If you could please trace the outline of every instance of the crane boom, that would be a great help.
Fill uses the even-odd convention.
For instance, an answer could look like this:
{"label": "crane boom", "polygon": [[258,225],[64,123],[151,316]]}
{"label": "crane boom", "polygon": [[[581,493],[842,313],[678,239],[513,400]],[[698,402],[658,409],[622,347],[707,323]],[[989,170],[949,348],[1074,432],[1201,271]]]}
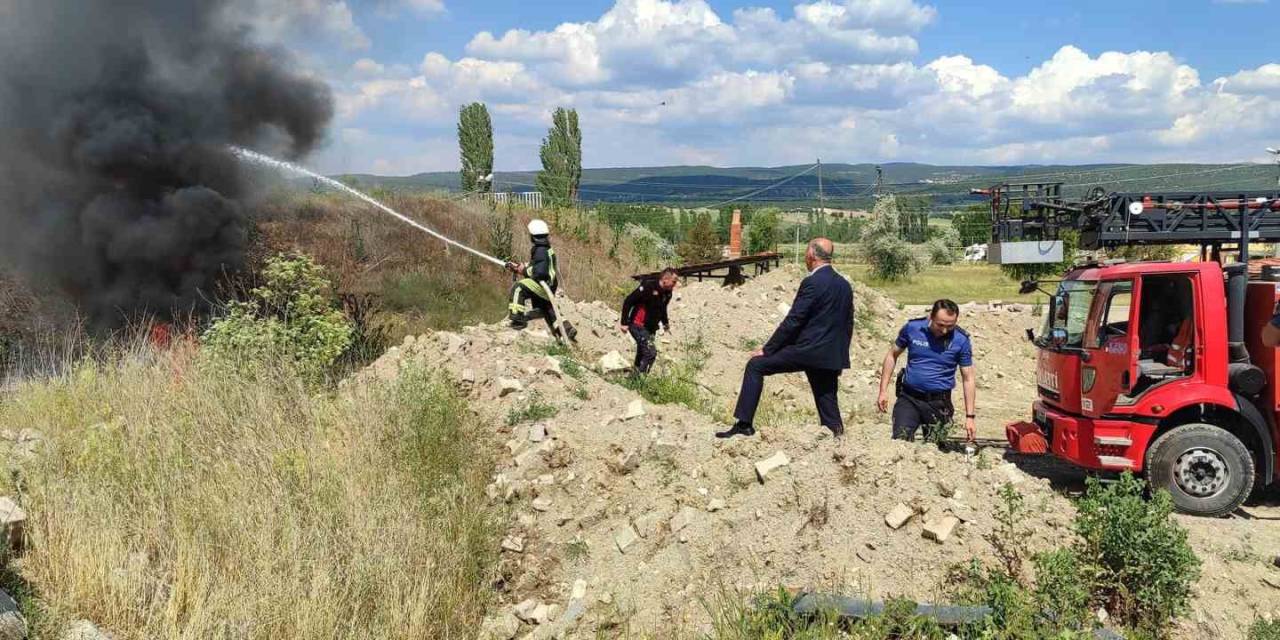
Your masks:
{"label": "crane boom", "polygon": [[1071,229],[1079,232],[1079,247],[1086,249],[1112,248],[1124,246],[1186,244],[1218,248],[1227,243],[1241,245],[1243,251],[1249,242],[1280,243],[1280,189],[1268,191],[1192,191],[1109,193],[1097,188],[1082,199],[1075,200],[1062,197],[1062,183],[1004,184],[985,189],[976,189],[971,192],[991,198],[992,243],[1012,248],[1021,243],[1045,244],[1059,241],[1062,229]]}

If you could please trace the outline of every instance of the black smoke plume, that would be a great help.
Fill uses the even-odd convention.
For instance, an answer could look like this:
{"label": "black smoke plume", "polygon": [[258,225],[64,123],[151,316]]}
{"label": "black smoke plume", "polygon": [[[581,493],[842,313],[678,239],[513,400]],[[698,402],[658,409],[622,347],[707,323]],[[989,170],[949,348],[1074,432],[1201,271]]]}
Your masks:
{"label": "black smoke plume", "polygon": [[249,26],[229,22],[228,0],[0,0],[0,263],[30,279],[63,290],[97,326],[110,326],[135,313],[165,314],[201,307],[217,277],[242,267],[252,189],[249,173],[226,148],[231,143],[290,158],[302,156],[320,142],[333,113],[329,87],[296,71],[285,53],[255,44]]}

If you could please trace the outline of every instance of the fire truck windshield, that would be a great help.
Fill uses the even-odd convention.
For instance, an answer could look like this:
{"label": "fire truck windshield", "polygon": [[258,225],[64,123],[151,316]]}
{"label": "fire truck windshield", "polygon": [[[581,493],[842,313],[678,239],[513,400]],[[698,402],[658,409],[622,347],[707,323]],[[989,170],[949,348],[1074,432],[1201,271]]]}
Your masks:
{"label": "fire truck windshield", "polygon": [[1088,316],[1097,285],[1096,281],[1066,280],[1061,282],[1057,294],[1051,298],[1040,342],[1042,346],[1046,346],[1050,337],[1055,329],[1065,330],[1067,340],[1059,346],[1079,348],[1082,344]]}

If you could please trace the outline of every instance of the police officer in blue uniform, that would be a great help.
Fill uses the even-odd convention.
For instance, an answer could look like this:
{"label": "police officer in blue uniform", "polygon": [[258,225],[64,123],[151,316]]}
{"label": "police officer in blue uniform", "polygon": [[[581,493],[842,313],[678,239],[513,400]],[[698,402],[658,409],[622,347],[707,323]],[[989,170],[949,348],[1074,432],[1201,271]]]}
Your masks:
{"label": "police officer in blue uniform", "polygon": [[903,327],[883,361],[877,407],[882,412],[888,411],[887,388],[899,357],[905,350],[908,355],[906,367],[896,380],[896,398],[892,413],[893,439],[914,441],[916,430],[922,428],[926,439],[935,425],[954,421],[954,409],[951,397],[958,367],[962,376],[965,405],[965,427],[968,439],[972,441],[975,436],[976,385],[970,335],[957,325],[959,310],[955,302],[942,298],[934,303],[928,317],[909,320]]}

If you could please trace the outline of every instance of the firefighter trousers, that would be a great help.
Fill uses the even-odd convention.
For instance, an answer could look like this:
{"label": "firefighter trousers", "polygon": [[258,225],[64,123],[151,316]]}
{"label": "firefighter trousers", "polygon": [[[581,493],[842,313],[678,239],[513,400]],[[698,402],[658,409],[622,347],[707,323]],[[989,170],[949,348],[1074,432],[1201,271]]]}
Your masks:
{"label": "firefighter trousers", "polygon": [[528,278],[518,280],[513,286],[509,303],[510,320],[513,327],[520,328],[527,326],[529,309],[537,310],[541,313],[548,327],[554,336],[556,316],[554,308],[546,292],[538,282]]}

